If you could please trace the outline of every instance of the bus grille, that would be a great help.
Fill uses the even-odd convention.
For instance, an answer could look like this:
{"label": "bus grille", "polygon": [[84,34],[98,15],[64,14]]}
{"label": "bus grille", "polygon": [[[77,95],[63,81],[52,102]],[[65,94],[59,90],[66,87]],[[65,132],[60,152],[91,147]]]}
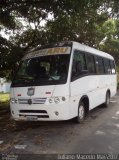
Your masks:
{"label": "bus grille", "polygon": [[23,113],[36,113],[47,114],[47,111],[43,110],[21,110],[18,112]]}
{"label": "bus grille", "polygon": [[[31,99],[32,103],[33,104],[44,104],[46,100],[46,98],[33,98]],[[19,104],[28,104],[28,100],[30,99],[26,98],[23,98],[25,99],[18,99]]]}
{"label": "bus grille", "polygon": [[31,116],[29,117],[34,117],[34,116],[38,118],[49,118],[49,116],[46,110],[19,110],[19,116],[21,117],[25,117],[29,116],[27,117]]}

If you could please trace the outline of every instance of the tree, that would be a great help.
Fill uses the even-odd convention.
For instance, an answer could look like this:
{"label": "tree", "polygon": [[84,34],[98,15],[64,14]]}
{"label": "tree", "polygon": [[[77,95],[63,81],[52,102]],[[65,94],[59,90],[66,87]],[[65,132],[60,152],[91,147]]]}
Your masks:
{"label": "tree", "polygon": [[[83,0],[61,0],[63,1],[57,0],[31,0],[33,1],[25,0],[18,1],[14,0],[4,0],[0,2],[0,31],[5,33],[12,32],[12,36],[8,40],[0,34],[0,43],[1,41],[0,48],[0,76],[8,76],[10,72],[14,67],[14,64],[18,62],[21,58],[29,49],[40,45],[59,41],[70,40],[74,40],[88,45],[97,48],[101,48],[101,49],[117,56],[118,56],[118,52],[114,52],[117,48],[118,42],[118,36],[119,32],[118,27],[118,22],[116,21],[114,25],[108,21],[109,18],[113,19],[113,17],[118,20],[119,12],[119,1],[117,0]],[[41,23],[44,19],[46,24],[45,26],[41,26]],[[49,14],[52,14],[52,19],[48,18]],[[21,22],[21,18],[25,22],[24,24]],[[31,24],[34,24],[34,28],[32,28]],[[113,48],[113,52],[108,52]],[[116,26],[116,30],[112,27]],[[27,26],[24,25],[27,24]]]}
{"label": "tree", "polygon": [[119,20],[115,19],[110,19],[108,20],[104,23],[102,28],[101,28],[104,35],[105,35],[105,39],[101,42],[103,43],[100,43],[100,49],[112,55],[112,57],[113,55],[116,61],[116,64],[119,65]]}

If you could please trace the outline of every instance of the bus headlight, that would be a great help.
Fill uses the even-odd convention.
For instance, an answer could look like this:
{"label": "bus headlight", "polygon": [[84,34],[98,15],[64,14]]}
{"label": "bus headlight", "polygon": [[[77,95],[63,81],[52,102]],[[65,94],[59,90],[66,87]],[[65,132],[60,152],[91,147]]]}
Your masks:
{"label": "bus headlight", "polygon": [[53,101],[53,99],[51,97],[49,100],[49,103],[52,103]]}
{"label": "bus headlight", "polygon": [[12,104],[17,103],[17,100],[15,98],[11,98],[10,101]]}
{"label": "bus headlight", "polygon": [[66,102],[67,98],[66,100],[66,97],[49,97],[47,102],[49,102],[46,104],[57,104]]}
{"label": "bus headlight", "polygon": [[55,97],[54,100],[55,103],[59,103],[60,101],[59,97]]}

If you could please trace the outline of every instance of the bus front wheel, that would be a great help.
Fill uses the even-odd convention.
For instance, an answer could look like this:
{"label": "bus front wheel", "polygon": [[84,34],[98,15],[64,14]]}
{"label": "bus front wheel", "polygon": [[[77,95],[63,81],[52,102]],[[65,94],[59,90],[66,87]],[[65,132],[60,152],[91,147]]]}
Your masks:
{"label": "bus front wheel", "polygon": [[109,106],[110,100],[110,94],[109,90],[106,94],[106,97],[104,105],[106,108]]}
{"label": "bus front wheel", "polygon": [[85,106],[83,102],[80,102],[78,109],[78,115],[75,119],[77,123],[82,123],[84,121],[86,113],[85,108]]}

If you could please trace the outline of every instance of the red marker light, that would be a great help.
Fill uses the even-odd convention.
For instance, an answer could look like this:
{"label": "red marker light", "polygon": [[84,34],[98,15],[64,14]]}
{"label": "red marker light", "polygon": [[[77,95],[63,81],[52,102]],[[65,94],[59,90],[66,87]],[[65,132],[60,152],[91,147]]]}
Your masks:
{"label": "red marker light", "polygon": [[16,95],[19,96],[21,96],[21,94]]}

